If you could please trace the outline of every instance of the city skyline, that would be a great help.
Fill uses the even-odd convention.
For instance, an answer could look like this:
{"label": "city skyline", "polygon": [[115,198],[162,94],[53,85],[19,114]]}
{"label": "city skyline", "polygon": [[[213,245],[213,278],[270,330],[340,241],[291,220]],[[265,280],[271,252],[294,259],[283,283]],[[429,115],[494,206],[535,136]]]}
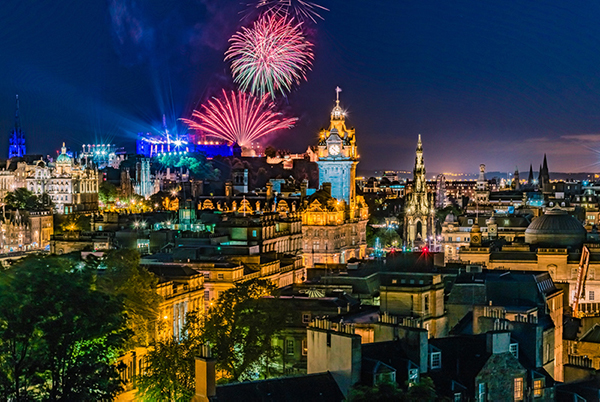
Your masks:
{"label": "city skyline", "polygon": [[[476,172],[480,163],[485,163],[490,171],[528,171],[530,162],[535,168],[546,152],[552,171],[595,172],[600,140],[598,77],[600,31],[593,18],[600,6],[561,7],[555,2],[533,5],[521,1],[506,5],[465,1],[455,3],[393,4],[382,8],[332,1],[322,3],[331,11],[323,13],[324,19],[310,29],[315,46],[315,62],[307,80],[289,95],[283,108],[286,115],[300,117],[296,128],[274,136],[272,144],[299,152],[315,142],[319,129],[326,125],[338,84],[342,88],[341,103],[347,109],[349,125],[357,128],[357,143],[361,158],[359,171],[382,169],[411,169],[418,134],[422,134],[426,171]],[[71,2],[66,13],[44,5],[30,6],[14,1],[6,2],[7,17],[0,32],[0,51],[11,56],[0,70],[4,77],[0,86],[0,151],[6,149],[14,118],[14,95],[21,97],[21,118],[29,153],[51,153],[65,140],[75,150],[85,143],[112,142],[132,149],[135,133],[160,126],[163,113],[171,120],[190,116],[193,109],[222,88],[233,88],[223,57],[229,36],[246,21],[240,21],[244,7],[235,1],[218,3],[209,1],[168,3],[150,2],[141,7],[134,2],[114,0],[92,6]],[[52,17],[42,21],[37,15]]]}

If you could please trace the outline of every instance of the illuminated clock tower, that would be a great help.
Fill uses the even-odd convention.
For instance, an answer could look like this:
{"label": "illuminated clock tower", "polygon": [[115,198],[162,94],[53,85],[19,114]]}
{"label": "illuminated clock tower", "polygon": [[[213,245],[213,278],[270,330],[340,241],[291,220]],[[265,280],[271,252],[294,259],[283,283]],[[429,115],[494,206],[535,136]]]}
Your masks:
{"label": "illuminated clock tower", "polygon": [[356,144],[355,129],[347,129],[345,123],[345,113],[339,105],[339,94],[341,90],[338,86],[336,89],[336,104],[331,113],[330,125],[328,129],[321,130],[318,147],[318,152],[319,184],[321,186],[325,183],[331,183],[331,196],[336,199],[345,201],[350,206],[354,205],[356,199],[355,188],[356,167],[358,163],[358,157]]}

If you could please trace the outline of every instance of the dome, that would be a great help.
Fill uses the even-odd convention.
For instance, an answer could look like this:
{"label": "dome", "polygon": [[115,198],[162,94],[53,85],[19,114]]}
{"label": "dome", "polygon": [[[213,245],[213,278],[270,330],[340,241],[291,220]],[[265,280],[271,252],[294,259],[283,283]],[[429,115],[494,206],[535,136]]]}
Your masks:
{"label": "dome", "polygon": [[71,158],[66,154],[61,154],[57,157],[56,162],[59,163],[71,163]]}
{"label": "dome", "polygon": [[72,158],[67,154],[65,145],[64,141],[61,150],[61,154],[57,156],[56,163],[61,164],[72,164]]}
{"label": "dome", "polygon": [[525,242],[531,244],[536,244],[541,246],[560,247],[579,247],[586,240],[587,232],[581,223],[575,218],[571,216],[564,210],[555,209],[546,211],[544,215],[532,221],[525,232]]}
{"label": "dome", "polygon": [[448,213],[450,214],[446,215],[445,220],[446,223],[451,223],[456,222],[456,218],[454,214],[452,213]]}

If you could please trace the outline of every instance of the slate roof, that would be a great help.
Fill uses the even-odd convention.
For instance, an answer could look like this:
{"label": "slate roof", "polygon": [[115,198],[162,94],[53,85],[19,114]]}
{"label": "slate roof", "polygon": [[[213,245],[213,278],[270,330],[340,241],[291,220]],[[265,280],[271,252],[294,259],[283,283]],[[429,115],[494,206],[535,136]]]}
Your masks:
{"label": "slate roof", "polygon": [[333,377],[329,372],[325,373],[315,374],[293,377],[286,377],[259,381],[247,382],[218,386],[216,389],[217,402],[233,402],[237,401],[250,402],[303,402],[308,401],[321,402],[340,402],[344,400],[344,397]]}
{"label": "slate roof", "polygon": [[583,342],[600,343],[600,324],[595,324],[592,328],[585,333],[579,340]]}

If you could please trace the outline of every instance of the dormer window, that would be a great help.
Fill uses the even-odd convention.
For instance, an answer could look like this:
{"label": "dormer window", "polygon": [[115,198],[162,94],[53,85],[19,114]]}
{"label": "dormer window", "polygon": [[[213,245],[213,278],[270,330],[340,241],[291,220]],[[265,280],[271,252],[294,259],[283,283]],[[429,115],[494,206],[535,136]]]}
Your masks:
{"label": "dormer window", "polygon": [[431,369],[441,369],[442,365],[441,360],[441,352],[434,352],[430,353],[430,365]]}
{"label": "dormer window", "polygon": [[509,350],[512,355],[516,358],[518,359],[518,343],[511,343],[509,346]]}

